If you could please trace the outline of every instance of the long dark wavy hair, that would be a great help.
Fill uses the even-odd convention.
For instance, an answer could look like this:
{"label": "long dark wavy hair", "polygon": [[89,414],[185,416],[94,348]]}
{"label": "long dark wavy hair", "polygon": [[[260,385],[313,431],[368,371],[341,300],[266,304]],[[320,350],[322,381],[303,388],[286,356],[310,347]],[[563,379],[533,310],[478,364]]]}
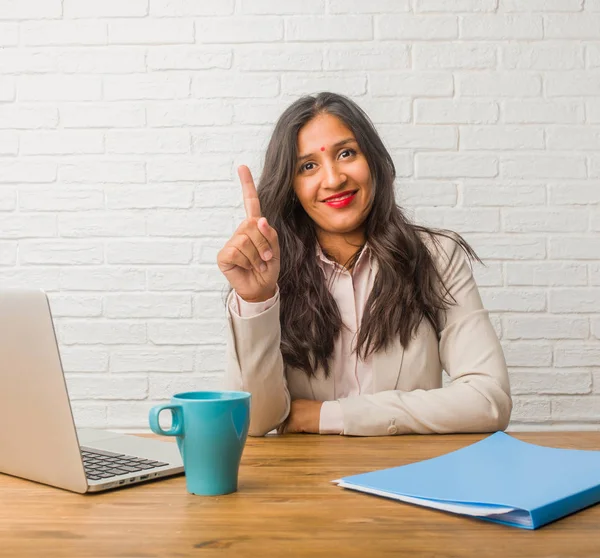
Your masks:
{"label": "long dark wavy hair", "polygon": [[[365,222],[365,237],[380,267],[365,307],[355,349],[363,359],[373,352],[386,348],[397,337],[406,348],[423,319],[429,320],[438,333],[441,328],[441,311],[454,303],[423,239],[427,235],[437,244],[436,234],[451,237],[462,247],[470,258],[480,261],[474,251],[460,235],[448,231],[428,228],[411,223],[396,203],[394,189],[395,167],[391,157],[366,113],[353,101],[339,94],[323,92],[313,96],[301,97],[285,110],[277,122],[266,151],[264,165],[257,189],[262,213],[278,233],[281,256],[281,269],[278,281],[280,296],[281,352],[286,365],[303,370],[309,377],[315,375],[318,367],[322,367],[327,377],[330,372],[329,361],[343,324],[338,307],[326,284],[324,273],[317,263],[317,237],[315,225],[296,198],[293,185],[297,164],[297,139],[300,129],[316,116],[325,113],[339,118],[353,133],[370,169],[374,195],[373,205]],[[347,267],[352,267],[363,247],[357,246],[357,250]]]}

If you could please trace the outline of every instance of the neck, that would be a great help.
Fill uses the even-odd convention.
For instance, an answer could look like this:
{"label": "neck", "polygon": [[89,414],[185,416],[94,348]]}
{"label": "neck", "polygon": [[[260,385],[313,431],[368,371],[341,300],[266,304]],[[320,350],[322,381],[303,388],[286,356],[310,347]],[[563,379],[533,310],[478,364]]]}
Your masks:
{"label": "neck", "polygon": [[363,231],[357,231],[354,233],[342,235],[331,235],[323,231],[317,231],[317,238],[322,250],[330,260],[331,259],[344,267],[362,247],[366,241],[365,236]]}

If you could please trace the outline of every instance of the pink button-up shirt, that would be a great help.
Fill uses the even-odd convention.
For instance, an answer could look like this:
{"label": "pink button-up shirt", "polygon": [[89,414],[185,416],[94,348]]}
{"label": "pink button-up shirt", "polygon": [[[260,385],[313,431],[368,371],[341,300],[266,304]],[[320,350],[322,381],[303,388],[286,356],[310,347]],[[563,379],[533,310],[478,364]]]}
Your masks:
{"label": "pink button-up shirt", "polygon": [[[334,380],[334,401],[324,402],[321,408],[320,421],[320,434],[341,434],[344,428],[342,411],[337,399],[372,393],[372,354],[365,361],[358,357],[355,348],[366,302],[371,291],[375,280],[372,264],[372,253],[367,244],[360,255],[351,273],[334,261],[327,259],[317,243],[318,265],[323,269],[328,287],[338,306],[344,326],[335,342],[330,371]],[[266,301],[258,303],[248,303],[236,295],[232,300],[230,310],[242,317],[248,318],[264,312],[274,304],[277,295]]]}

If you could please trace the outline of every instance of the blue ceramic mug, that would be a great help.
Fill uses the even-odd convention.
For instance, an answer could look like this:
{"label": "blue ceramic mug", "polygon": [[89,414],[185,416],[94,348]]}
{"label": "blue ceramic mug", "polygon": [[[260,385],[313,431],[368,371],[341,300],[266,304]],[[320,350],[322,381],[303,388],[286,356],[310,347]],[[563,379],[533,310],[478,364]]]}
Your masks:
{"label": "blue ceramic mug", "polygon": [[[184,464],[187,489],[189,493],[200,495],[221,495],[237,491],[239,466],[248,433],[250,413],[250,393],[238,391],[200,391],[176,394],[172,398],[170,404],[157,405],[150,410],[149,421],[152,431],[158,435],[175,436]],[[172,414],[172,424],[170,430],[163,430],[159,423],[159,414],[164,410],[170,410]]]}

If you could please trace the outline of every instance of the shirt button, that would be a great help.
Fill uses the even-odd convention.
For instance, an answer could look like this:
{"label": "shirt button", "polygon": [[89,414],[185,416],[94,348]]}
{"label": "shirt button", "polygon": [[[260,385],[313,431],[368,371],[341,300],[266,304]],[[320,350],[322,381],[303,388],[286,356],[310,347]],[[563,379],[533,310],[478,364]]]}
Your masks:
{"label": "shirt button", "polygon": [[390,425],[387,430],[388,434],[392,435],[397,434],[398,430],[397,426],[393,425]]}

